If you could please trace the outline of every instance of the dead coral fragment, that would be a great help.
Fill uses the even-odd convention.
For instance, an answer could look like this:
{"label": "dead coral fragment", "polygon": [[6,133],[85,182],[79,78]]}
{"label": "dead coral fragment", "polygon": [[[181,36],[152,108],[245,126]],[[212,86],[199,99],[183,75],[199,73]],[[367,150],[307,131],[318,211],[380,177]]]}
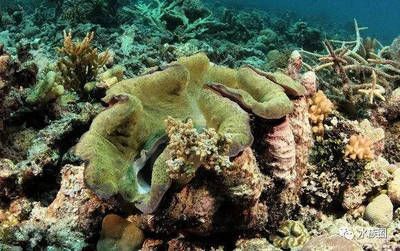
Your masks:
{"label": "dead coral fragment", "polygon": [[333,105],[333,104],[325,95],[320,89],[310,100],[309,117],[311,121],[313,127],[312,128],[313,132],[317,135],[323,135],[324,131],[323,121],[332,111],[334,106]]}
{"label": "dead coral fragment", "polygon": [[352,135],[348,143],[345,148],[345,157],[348,157],[353,160],[357,159],[362,160],[369,160],[374,158],[374,152],[372,148],[372,144],[371,140],[367,137],[362,135]]}
{"label": "dead coral fragment", "polygon": [[218,133],[212,128],[206,129],[199,133],[193,126],[193,122],[190,118],[186,123],[183,123],[173,119],[171,116],[166,119],[166,130],[170,140],[167,149],[172,157],[166,161],[168,167],[167,171],[172,179],[183,181],[188,181],[193,177],[196,170],[201,165],[208,169],[212,169],[218,172],[222,172],[222,169],[230,167],[232,164],[229,160],[229,146],[231,142],[229,134],[223,135]]}
{"label": "dead coral fragment", "polygon": [[107,50],[105,53],[99,54],[96,48],[91,47],[94,36],[94,32],[88,33],[84,39],[80,42],[73,42],[72,33],[71,31],[67,33],[64,30],[64,38],[63,47],[57,49],[61,57],[57,63],[58,69],[61,73],[63,85],[67,88],[71,88],[75,90],[80,90],[86,83],[94,80],[98,74],[98,70],[106,64],[110,56]]}

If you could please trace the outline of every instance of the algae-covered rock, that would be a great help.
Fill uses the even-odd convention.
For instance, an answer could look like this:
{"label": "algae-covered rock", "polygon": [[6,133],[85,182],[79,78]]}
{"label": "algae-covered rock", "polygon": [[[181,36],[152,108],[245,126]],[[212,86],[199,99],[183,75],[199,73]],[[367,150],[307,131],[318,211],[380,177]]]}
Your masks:
{"label": "algae-covered rock", "polygon": [[306,243],[302,249],[302,251],[323,251],[327,250],[336,251],[340,251],[344,250],[349,251],[362,251],[363,249],[354,241],[350,240],[338,235],[330,235],[326,234],[328,235],[323,235],[315,237],[310,240]]}
{"label": "algae-covered rock", "polygon": [[388,183],[388,195],[390,198],[393,204],[398,205],[400,204],[400,170],[398,167],[393,173],[393,180]]}
{"label": "algae-covered rock", "polygon": [[371,224],[384,227],[389,225],[392,222],[393,218],[393,205],[391,202],[389,197],[385,194],[381,194],[372,200],[367,206],[365,210],[365,219],[367,219]]}
{"label": "algae-covered rock", "polygon": [[229,134],[231,141],[228,152],[232,155],[236,155],[252,142],[248,115],[236,104],[204,87],[204,77],[209,68],[209,60],[204,54],[198,54],[192,57],[180,59],[179,63],[171,65],[162,71],[119,82],[110,88],[103,100],[111,106],[96,117],[93,122],[89,131],[82,138],[77,146],[77,154],[89,162],[85,172],[86,183],[101,197],[106,198],[119,194],[127,201],[134,203],[144,212],[153,212],[158,205],[163,195],[169,187],[171,182],[167,173],[166,156],[165,151],[154,161],[150,183],[142,178],[141,170],[146,163],[159,147],[161,136],[165,134],[164,121],[168,116],[181,120],[192,119],[195,128],[214,128],[219,134]]}

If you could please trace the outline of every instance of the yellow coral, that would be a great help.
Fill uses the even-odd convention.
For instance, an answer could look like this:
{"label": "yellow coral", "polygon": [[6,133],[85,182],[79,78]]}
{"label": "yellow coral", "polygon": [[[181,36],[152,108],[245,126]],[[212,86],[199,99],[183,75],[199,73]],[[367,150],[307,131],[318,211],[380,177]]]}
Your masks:
{"label": "yellow coral", "polygon": [[374,152],[372,148],[372,144],[371,140],[367,137],[362,135],[352,135],[348,143],[345,148],[345,156],[350,158],[351,159],[369,160],[374,158]]}
{"label": "yellow coral", "polygon": [[58,68],[61,73],[64,86],[74,89],[80,89],[88,82],[93,81],[96,77],[99,69],[104,66],[109,59],[110,55],[107,50],[105,53],[98,53],[97,49],[91,46],[94,36],[94,32],[88,33],[84,39],[80,42],[73,42],[72,33],[70,32],[64,32],[64,38],[63,47],[57,49],[61,57],[57,64]]}
{"label": "yellow coral", "polygon": [[320,89],[310,100],[309,116],[312,126],[312,131],[317,135],[323,135],[324,131],[323,121],[332,111],[334,106],[333,105],[333,104],[325,95]]}
{"label": "yellow coral", "polygon": [[166,129],[169,139],[169,143],[167,147],[170,157],[166,162],[168,169],[167,171],[170,177],[181,183],[187,183],[194,175],[197,168],[201,165],[208,169],[212,169],[218,172],[224,168],[232,165],[228,156],[230,140],[228,135],[223,135],[219,134],[212,128],[203,129],[200,133],[194,127],[193,122],[190,118],[186,123],[175,120],[171,117],[169,117],[165,120],[166,124]]}

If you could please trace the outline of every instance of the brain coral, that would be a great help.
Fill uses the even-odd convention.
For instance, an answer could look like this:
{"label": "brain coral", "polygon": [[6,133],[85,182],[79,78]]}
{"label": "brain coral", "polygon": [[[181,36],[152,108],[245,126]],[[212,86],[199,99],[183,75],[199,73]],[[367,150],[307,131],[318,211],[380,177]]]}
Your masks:
{"label": "brain coral", "polygon": [[[194,128],[214,128],[217,133],[230,136],[229,155],[234,156],[252,143],[253,137],[250,130],[249,116],[236,104],[207,87],[206,82],[220,83],[229,86],[230,90],[237,92],[238,99],[251,106],[256,113],[271,115],[270,117],[281,117],[290,112],[291,104],[284,92],[285,89],[261,76],[249,68],[243,68],[237,71],[226,68],[216,68],[210,64],[209,59],[203,53],[181,59],[167,66],[164,70],[117,83],[110,88],[103,100],[111,106],[98,115],[94,120],[88,132],[84,134],[77,146],[76,151],[81,158],[87,161],[85,173],[85,179],[88,186],[104,199],[118,194],[126,201],[133,203],[141,210],[146,213],[151,213],[156,209],[161,199],[171,184],[167,171],[166,161],[169,157],[167,152],[162,149],[163,137],[165,133],[164,120],[168,117],[184,121],[189,118],[193,121]],[[144,173],[149,171],[149,167],[151,171],[150,178]],[[242,80],[238,81],[238,76],[242,76]],[[157,155],[155,161],[152,155]]]}

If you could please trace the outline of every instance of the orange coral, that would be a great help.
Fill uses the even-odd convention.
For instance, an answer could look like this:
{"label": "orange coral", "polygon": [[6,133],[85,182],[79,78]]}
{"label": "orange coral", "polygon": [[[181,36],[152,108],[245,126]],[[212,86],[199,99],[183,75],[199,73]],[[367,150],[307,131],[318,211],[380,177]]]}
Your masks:
{"label": "orange coral", "polygon": [[68,87],[76,90],[82,88],[86,83],[94,80],[98,74],[98,70],[106,64],[110,56],[108,52],[102,53],[98,53],[97,49],[91,46],[94,36],[94,32],[88,33],[84,39],[80,42],[73,42],[72,36],[72,32],[64,33],[64,38],[63,47],[57,49],[61,57],[57,64],[59,71],[61,72],[63,85],[68,88]]}
{"label": "orange coral", "polygon": [[370,139],[368,137],[360,135],[352,135],[348,143],[345,148],[345,156],[350,158],[351,159],[369,160],[374,158],[374,152],[372,148],[372,143]]}
{"label": "orange coral", "polygon": [[312,131],[317,135],[323,135],[324,131],[323,121],[332,111],[334,107],[333,104],[325,95],[320,89],[310,100],[309,116],[312,126]]}

